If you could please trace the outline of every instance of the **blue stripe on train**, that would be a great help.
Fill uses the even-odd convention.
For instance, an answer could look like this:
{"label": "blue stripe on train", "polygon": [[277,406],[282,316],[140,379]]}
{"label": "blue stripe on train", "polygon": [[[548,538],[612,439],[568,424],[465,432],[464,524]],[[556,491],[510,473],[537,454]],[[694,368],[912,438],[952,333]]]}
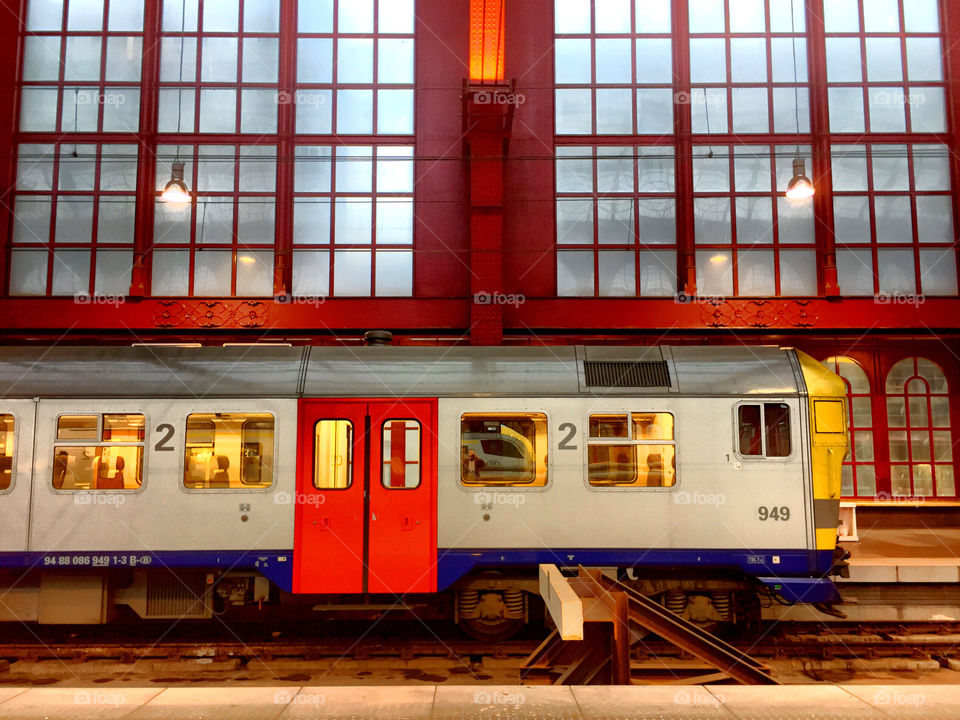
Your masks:
{"label": "blue stripe on train", "polygon": [[177,569],[256,570],[287,592],[292,589],[293,559],[293,550],[274,551],[170,551],[152,552],[116,551],[0,553],[0,568],[39,569]]}

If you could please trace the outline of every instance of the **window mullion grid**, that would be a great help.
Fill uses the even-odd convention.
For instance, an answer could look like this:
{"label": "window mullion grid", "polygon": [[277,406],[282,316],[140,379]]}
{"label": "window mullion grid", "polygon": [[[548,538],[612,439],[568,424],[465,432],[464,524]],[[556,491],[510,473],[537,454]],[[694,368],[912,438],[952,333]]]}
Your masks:
{"label": "window mullion grid", "polygon": [[593,297],[600,296],[599,276],[600,224],[601,220],[599,208],[601,197],[599,181],[599,166],[600,150],[599,146],[590,145],[592,179],[593,185],[594,241],[592,250],[593,258]]}

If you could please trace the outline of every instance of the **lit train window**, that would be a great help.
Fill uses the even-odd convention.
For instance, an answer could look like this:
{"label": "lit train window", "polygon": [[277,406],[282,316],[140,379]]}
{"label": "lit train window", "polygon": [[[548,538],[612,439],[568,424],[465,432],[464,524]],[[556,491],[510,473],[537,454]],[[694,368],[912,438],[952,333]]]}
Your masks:
{"label": "lit train window", "polygon": [[545,487],[547,483],[547,419],[544,413],[482,413],[478,414],[463,414],[461,421],[461,484],[470,487],[503,486]]}
{"label": "lit train window", "polygon": [[777,458],[788,457],[791,453],[791,439],[790,410],[788,405],[781,403],[766,403],[762,404],[746,404],[738,407],[738,446],[739,454],[746,457],[758,457]]}
{"label": "lit train window", "polygon": [[274,449],[274,417],[268,414],[230,413],[197,413],[187,417],[184,486],[187,490],[226,489],[256,489],[269,488],[273,483]]}
{"label": "lit train window", "polygon": [[15,421],[13,415],[0,415],[0,491],[6,490],[10,488],[12,484],[12,473],[14,442],[14,437]]}
{"label": "lit train window", "polygon": [[675,486],[676,482],[676,450],[674,438],[674,417],[668,413],[622,413],[618,414],[593,414],[589,418],[590,436],[588,443],[588,481],[592,487],[605,487],[658,488]]}
{"label": "lit train window", "polygon": [[114,413],[99,415],[63,415],[58,418],[53,464],[52,485],[56,490],[104,490],[113,491],[138,489],[142,484],[142,467],[145,431],[145,417],[139,414]]}
{"label": "lit train window", "polygon": [[421,481],[421,426],[416,420],[390,420],[383,424],[382,445],[382,483],[385,488],[396,489],[412,489],[418,487]]}
{"label": "lit train window", "polygon": [[322,490],[348,489],[352,484],[353,452],[353,424],[346,420],[321,420],[315,425],[314,478],[313,483],[316,488]]}

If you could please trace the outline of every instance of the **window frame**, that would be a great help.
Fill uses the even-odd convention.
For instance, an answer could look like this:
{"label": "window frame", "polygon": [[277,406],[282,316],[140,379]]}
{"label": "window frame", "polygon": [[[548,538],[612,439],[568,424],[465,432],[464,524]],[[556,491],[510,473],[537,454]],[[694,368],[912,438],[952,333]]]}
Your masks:
{"label": "window frame", "polygon": [[[541,492],[549,490],[553,484],[553,423],[549,412],[545,410],[521,410],[517,411],[503,410],[464,410],[458,413],[455,449],[457,486],[459,490],[472,493],[509,492]],[[546,482],[542,485],[536,486],[529,483],[521,484],[512,484],[498,483],[486,485],[469,485],[464,483],[461,470],[462,456],[462,426],[465,416],[542,416],[546,426],[545,430],[547,457],[544,467],[546,474]]]}
{"label": "window frame", "polygon": [[[278,490],[278,483],[276,465],[277,454],[279,449],[277,415],[274,411],[258,410],[245,410],[201,409],[192,408],[184,414],[180,424],[183,441],[183,447],[180,453],[179,466],[179,478],[177,482],[180,491],[189,495],[204,494],[270,493]],[[242,486],[237,488],[188,488],[185,484],[185,478],[187,463],[187,425],[190,417],[194,415],[208,415],[210,414],[237,415],[268,415],[273,418],[274,423],[273,442],[273,462],[272,481],[269,486],[263,487]],[[251,418],[247,417],[243,422],[247,422]]]}
{"label": "window frame", "polygon": [[[149,463],[149,445],[148,436],[151,425],[149,413],[141,409],[129,411],[121,409],[93,410],[80,409],[75,411],[58,411],[54,417],[53,430],[50,448],[52,459],[56,459],[57,447],[139,447],[141,451],[140,484],[135,488],[111,489],[90,488],[80,489],[66,489],[53,487],[52,479],[53,463],[51,462],[49,483],[43,480],[48,489],[59,495],[66,495],[78,493],[109,493],[138,494],[146,491]],[[102,442],[105,415],[138,415],[144,418],[144,440],[137,442]],[[62,417],[85,416],[93,415],[97,417],[97,441],[81,440],[71,441],[58,439],[59,424]]]}
{"label": "window frame", "polygon": [[11,410],[0,412],[0,416],[7,416],[13,419],[13,447],[10,455],[11,459],[11,470],[10,485],[5,488],[0,488],[0,495],[4,495],[12,493],[16,487],[17,479],[17,453],[19,449],[19,441],[20,421],[16,413]]}
{"label": "window frame", "polygon": [[[312,443],[311,450],[311,463],[310,482],[312,490],[320,492],[345,492],[351,490],[354,486],[353,470],[356,459],[355,454],[356,444],[356,424],[350,418],[323,417],[315,419],[310,435]],[[348,469],[347,475],[348,483],[344,488],[319,488],[316,483],[317,475],[317,427],[322,422],[338,422],[347,423],[351,429]]]}
{"label": "window frame", "polygon": [[[779,398],[759,398],[761,399],[741,400],[733,404],[732,418],[733,422],[731,436],[733,443],[734,456],[740,461],[749,462],[776,462],[789,463],[795,460],[798,451],[796,433],[798,422],[794,408],[788,399]],[[766,404],[778,404],[786,406],[789,414],[790,428],[790,453],[785,456],[770,456],[766,454],[767,446]],[[761,410],[761,421],[763,428],[761,439],[763,454],[759,455],[745,455],[741,453],[739,440],[740,432],[740,422],[739,417],[740,407],[760,405]]]}
{"label": "window frame", "polygon": [[[679,444],[677,438],[677,427],[676,412],[664,410],[608,409],[591,408],[584,416],[583,484],[589,491],[600,492],[616,491],[621,492],[676,492],[681,484],[679,471],[680,461]],[[674,449],[675,466],[674,471],[674,483],[670,486],[641,486],[620,484],[602,485],[595,485],[590,482],[590,472],[589,449],[591,445],[672,446]],[[633,415],[668,414],[672,421],[672,440],[636,440],[632,439]],[[601,414],[608,415],[626,415],[631,437],[621,438],[591,439],[590,434],[590,417]]]}
{"label": "window frame", "polygon": [[[414,491],[420,489],[423,484],[423,451],[424,447],[423,436],[423,425],[421,421],[411,417],[401,418],[387,418],[381,421],[380,434],[379,482],[382,490],[391,491]],[[418,435],[418,454],[419,460],[415,463],[418,467],[417,484],[413,486],[394,487],[384,484],[383,472],[385,456],[384,447],[385,449],[384,436],[388,424],[394,422],[415,423]],[[404,466],[415,464],[404,461]],[[410,428],[404,427],[405,432]]]}

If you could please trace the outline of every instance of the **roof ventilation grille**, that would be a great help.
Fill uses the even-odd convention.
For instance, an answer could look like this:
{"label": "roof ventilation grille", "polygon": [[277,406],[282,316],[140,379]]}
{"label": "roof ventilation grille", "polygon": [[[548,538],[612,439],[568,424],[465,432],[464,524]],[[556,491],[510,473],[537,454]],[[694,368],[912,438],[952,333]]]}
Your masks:
{"label": "roof ventilation grille", "polygon": [[658,388],[671,387],[668,363],[664,361],[629,362],[584,361],[584,368],[587,387],[622,388]]}

